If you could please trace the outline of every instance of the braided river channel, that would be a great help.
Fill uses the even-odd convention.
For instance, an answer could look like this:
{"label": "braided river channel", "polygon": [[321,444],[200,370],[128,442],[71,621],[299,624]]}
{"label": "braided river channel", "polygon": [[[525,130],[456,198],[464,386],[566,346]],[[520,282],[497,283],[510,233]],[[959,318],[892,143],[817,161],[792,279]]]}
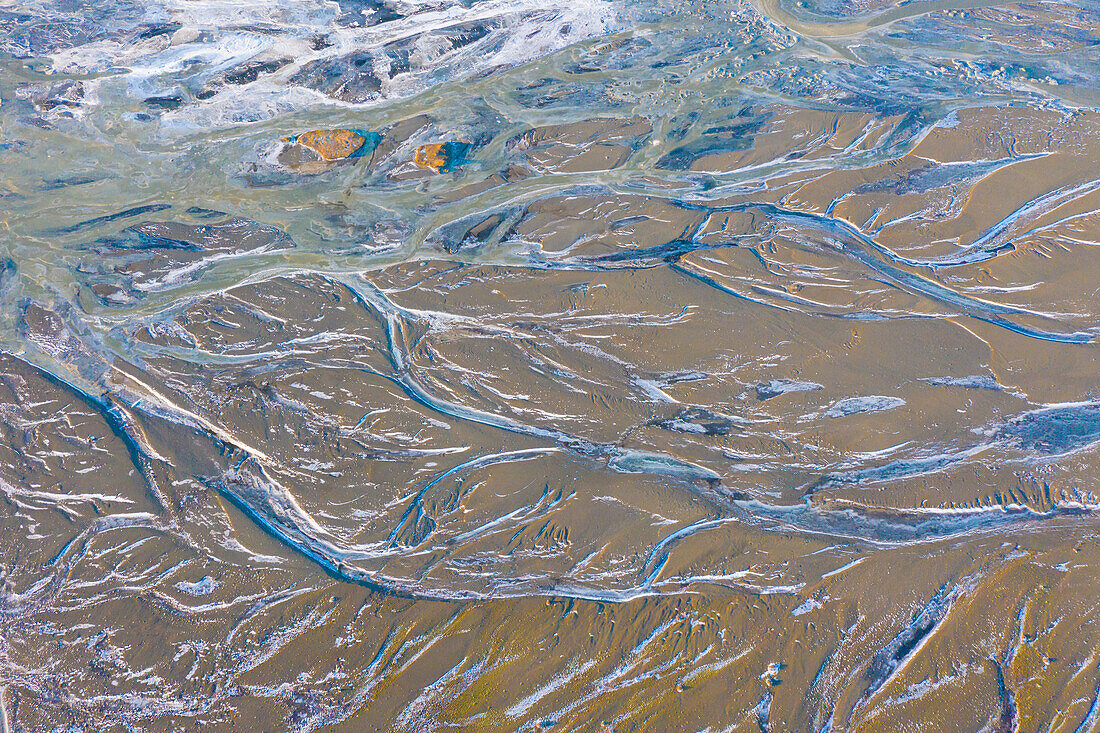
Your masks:
{"label": "braided river channel", "polygon": [[1096,0],[11,0],[0,3],[0,733],[23,731],[770,731],[1084,732],[1100,731],[1100,5]]}

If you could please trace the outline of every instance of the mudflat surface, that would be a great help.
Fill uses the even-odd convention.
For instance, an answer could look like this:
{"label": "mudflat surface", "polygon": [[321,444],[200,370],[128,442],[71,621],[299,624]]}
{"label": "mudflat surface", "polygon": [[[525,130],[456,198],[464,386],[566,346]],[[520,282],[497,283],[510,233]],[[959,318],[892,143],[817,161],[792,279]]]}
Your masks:
{"label": "mudflat surface", "polygon": [[0,3],[0,731],[1100,731],[1100,178],[1100,13],[1093,2],[869,1],[579,2],[557,7],[517,0],[407,4],[376,1]]}

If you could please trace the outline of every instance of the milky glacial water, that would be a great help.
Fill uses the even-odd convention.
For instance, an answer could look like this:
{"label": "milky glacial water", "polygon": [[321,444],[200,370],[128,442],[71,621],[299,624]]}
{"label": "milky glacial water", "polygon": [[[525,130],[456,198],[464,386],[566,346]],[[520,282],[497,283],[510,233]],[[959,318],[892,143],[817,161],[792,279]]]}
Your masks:
{"label": "milky glacial water", "polygon": [[[1100,724],[1098,485],[1100,478],[1100,6],[1091,0],[1014,2],[916,0],[536,3],[525,0],[51,2],[0,0],[0,474],[3,578],[0,683],[2,730],[1095,730]],[[325,154],[311,131],[333,131],[351,147]]]}

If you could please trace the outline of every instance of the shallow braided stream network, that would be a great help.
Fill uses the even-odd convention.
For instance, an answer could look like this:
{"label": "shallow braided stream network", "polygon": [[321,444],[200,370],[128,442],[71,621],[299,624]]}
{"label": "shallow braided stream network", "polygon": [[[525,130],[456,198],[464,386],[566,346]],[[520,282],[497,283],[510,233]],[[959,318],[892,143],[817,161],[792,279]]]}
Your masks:
{"label": "shallow braided stream network", "polygon": [[[1100,723],[1100,6],[1092,0],[764,0],[535,3],[525,0],[0,0],[0,731],[519,731],[1098,731]],[[348,147],[322,154],[310,130],[351,130],[323,138]]]}

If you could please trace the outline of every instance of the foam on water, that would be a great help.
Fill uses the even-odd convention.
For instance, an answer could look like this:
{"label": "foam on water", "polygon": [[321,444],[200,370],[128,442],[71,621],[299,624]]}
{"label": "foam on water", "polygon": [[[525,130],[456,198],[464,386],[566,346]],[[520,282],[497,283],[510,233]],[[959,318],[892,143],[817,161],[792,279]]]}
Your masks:
{"label": "foam on water", "polygon": [[[531,61],[587,39],[605,35],[623,24],[620,10],[607,0],[583,0],[553,9],[526,0],[481,0],[477,2],[361,3],[320,0],[242,3],[202,0],[191,2],[149,2],[140,6],[140,21],[92,34],[87,43],[57,41],[49,56],[53,73],[72,75],[99,75],[95,82],[86,82],[89,92],[113,99],[119,92],[136,101],[165,98],[174,100],[162,122],[161,129],[189,132],[209,131],[319,106],[363,105],[412,96],[444,81],[469,78]],[[343,77],[338,84],[329,86],[328,78]]]}

